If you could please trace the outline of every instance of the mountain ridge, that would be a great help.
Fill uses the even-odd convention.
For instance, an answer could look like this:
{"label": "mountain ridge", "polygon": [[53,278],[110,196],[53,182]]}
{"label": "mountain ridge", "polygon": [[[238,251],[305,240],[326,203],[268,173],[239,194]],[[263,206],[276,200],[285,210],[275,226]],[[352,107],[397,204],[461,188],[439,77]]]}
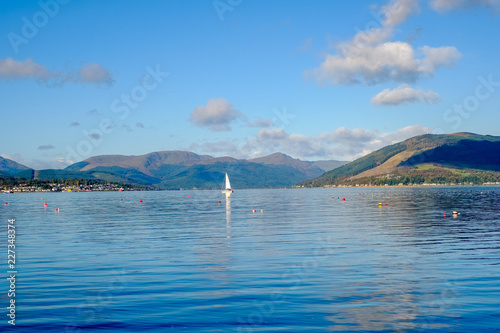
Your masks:
{"label": "mountain ridge", "polygon": [[[220,179],[225,172],[230,172],[233,183],[241,188],[266,187],[285,187],[292,186],[301,181],[317,177],[326,171],[314,163],[294,158],[282,153],[274,153],[263,157],[248,159],[238,159],[229,156],[215,157],[208,155],[200,155],[192,152],[179,150],[154,152],[140,155],[117,155],[119,154],[93,156],[62,169],[54,169],[36,170],[26,167],[12,170],[8,173],[0,171],[0,177],[22,177],[28,179],[70,179],[75,178],[106,181],[142,185],[153,185],[160,189],[191,188],[217,188]],[[331,164],[345,163],[341,161],[322,161]]]}
{"label": "mountain ridge", "polygon": [[[328,172],[313,180],[302,182],[300,186],[325,186],[339,184],[345,184],[362,183],[367,184],[400,181],[398,184],[412,183],[412,180],[438,182],[459,182],[459,180],[473,179],[478,182],[482,179],[497,179],[500,175],[500,137],[463,132],[449,134],[423,134],[382,148],[358,159]],[[454,170],[468,170],[464,173],[458,173]]]}

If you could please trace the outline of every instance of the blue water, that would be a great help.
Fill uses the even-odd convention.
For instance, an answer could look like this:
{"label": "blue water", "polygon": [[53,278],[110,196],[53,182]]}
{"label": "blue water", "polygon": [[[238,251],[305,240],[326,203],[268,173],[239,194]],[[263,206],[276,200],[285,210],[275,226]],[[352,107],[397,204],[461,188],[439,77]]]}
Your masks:
{"label": "blue water", "polygon": [[[1,293],[3,310],[0,331],[19,332],[373,332],[500,332],[500,187],[427,188],[236,190],[230,203],[224,203],[223,195],[216,191],[128,192],[1,194],[0,218],[5,228],[0,240],[0,247],[4,253],[3,276],[7,276],[7,219],[16,218],[16,327],[7,324],[8,282],[4,279]],[[455,217],[451,213],[455,210],[461,213]]]}

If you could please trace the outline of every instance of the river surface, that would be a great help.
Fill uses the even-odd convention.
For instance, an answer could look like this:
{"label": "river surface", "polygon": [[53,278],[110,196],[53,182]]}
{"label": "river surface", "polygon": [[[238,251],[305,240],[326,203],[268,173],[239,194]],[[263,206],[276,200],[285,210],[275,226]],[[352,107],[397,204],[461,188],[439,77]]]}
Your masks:
{"label": "river surface", "polygon": [[3,311],[0,331],[13,332],[426,332],[498,332],[500,327],[500,187],[437,187],[433,188],[381,188],[236,190],[228,203],[219,191],[110,192],[1,194],[0,218],[5,229],[0,238],[0,247],[4,253],[3,276],[7,277],[8,219],[15,219],[16,235],[15,326],[8,324],[9,281],[3,279],[1,296]]}

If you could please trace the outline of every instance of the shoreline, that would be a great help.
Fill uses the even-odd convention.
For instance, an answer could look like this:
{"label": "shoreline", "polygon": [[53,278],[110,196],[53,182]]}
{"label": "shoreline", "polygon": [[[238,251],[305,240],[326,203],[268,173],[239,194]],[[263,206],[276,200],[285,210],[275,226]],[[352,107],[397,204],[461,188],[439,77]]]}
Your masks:
{"label": "shoreline", "polygon": [[[360,189],[365,188],[369,189],[378,188],[427,188],[450,187],[500,187],[500,184],[473,184],[461,185],[439,184],[429,184],[425,185],[398,185],[376,186],[378,185],[362,186],[341,185],[335,186],[307,187],[294,186],[288,187],[264,188],[243,188],[238,190],[265,190],[288,189],[294,190],[311,189],[346,189],[351,188]],[[219,191],[216,189],[153,189],[149,190],[125,190],[121,191],[117,190],[107,190],[85,191],[22,191],[8,192],[4,191],[0,193],[7,194],[45,193],[91,193],[116,192],[120,193],[127,192],[141,192],[164,191]]]}

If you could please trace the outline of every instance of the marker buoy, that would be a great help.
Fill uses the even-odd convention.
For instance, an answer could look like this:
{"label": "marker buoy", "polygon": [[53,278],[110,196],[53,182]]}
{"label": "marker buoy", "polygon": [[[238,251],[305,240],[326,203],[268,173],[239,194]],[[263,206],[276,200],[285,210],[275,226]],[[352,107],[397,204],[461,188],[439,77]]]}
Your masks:
{"label": "marker buoy", "polygon": [[382,206],[382,203],[380,202],[379,201],[378,206]]}
{"label": "marker buoy", "polygon": [[385,206],[389,205],[387,204],[386,202]]}
{"label": "marker buoy", "polygon": [[44,205],[45,206],[49,205],[45,202]]}
{"label": "marker buoy", "polygon": [[453,211],[452,214],[454,215],[458,215],[458,212],[457,211]]}
{"label": "marker buoy", "polygon": [[443,212],[443,216],[446,216],[446,214],[447,213]]}
{"label": "marker buoy", "polygon": [[139,200],[140,203],[144,202],[142,201],[144,200]]}
{"label": "marker buoy", "polygon": [[187,197],[188,198],[190,198],[189,194]]}
{"label": "marker buoy", "polygon": [[254,209],[251,211],[255,213],[257,211]]}
{"label": "marker buoy", "polygon": [[123,198],[119,199],[122,201],[123,201]]}
{"label": "marker buoy", "polygon": [[6,206],[8,203],[9,202],[5,202]]}
{"label": "marker buoy", "polygon": [[262,208],[261,211],[262,212],[263,212]]}
{"label": "marker buoy", "polygon": [[343,198],[342,201],[345,201],[345,198]]}
{"label": "marker buoy", "polygon": [[219,199],[218,203],[220,204],[221,202]]}
{"label": "marker buoy", "polygon": [[55,208],[55,212],[60,212],[60,208]]}

